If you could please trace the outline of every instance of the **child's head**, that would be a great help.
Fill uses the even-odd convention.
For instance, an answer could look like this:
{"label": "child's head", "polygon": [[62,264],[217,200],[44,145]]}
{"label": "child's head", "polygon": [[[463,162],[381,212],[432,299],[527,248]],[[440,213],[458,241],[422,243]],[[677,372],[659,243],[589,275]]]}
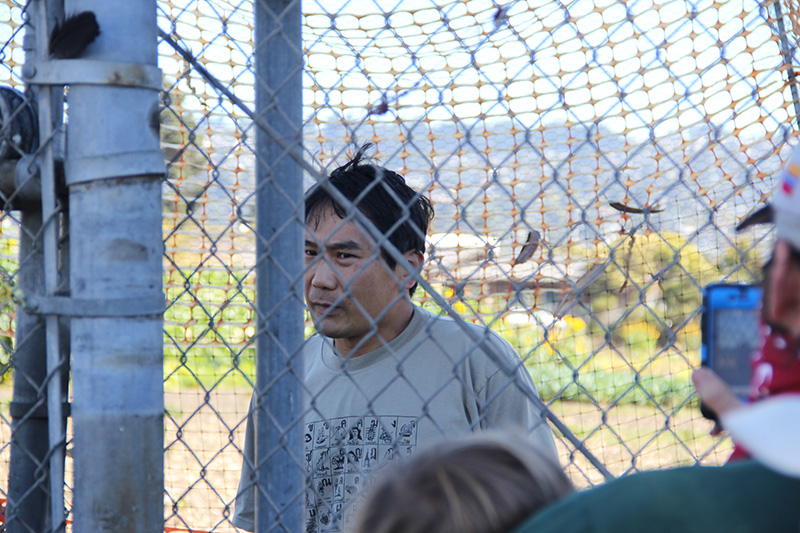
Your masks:
{"label": "child's head", "polygon": [[477,435],[436,445],[382,473],[362,503],[356,533],[497,533],[509,531],[537,510],[569,493],[573,487],[558,464],[523,437],[511,434],[492,433]]}

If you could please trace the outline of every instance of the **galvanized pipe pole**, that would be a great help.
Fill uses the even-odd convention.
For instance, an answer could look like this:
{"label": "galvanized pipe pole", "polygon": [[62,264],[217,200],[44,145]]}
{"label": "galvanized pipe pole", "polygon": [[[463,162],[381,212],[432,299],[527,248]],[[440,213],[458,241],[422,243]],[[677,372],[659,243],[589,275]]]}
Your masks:
{"label": "galvanized pipe pole", "polygon": [[156,1],[110,2],[103,0],[74,0],[66,5],[67,13],[93,11],[101,33],[79,59],[62,60],[63,70],[50,70],[50,75],[72,76],[70,83],[65,175],[69,192],[71,299],[63,305],[72,316],[71,329],[73,392],[72,414],[74,431],[74,530],[82,532],[163,532],[163,322],[161,192],[164,164],[159,138],[159,94],[162,76],[157,67]]}
{"label": "galvanized pipe pole", "polygon": [[[56,135],[62,123],[64,87],[59,81],[52,80],[38,89],[40,142],[41,148],[38,161],[40,170],[42,216],[43,222],[42,242],[44,265],[44,284],[40,287],[38,296],[51,297],[57,293],[59,286],[59,234],[61,217],[56,201],[55,149]],[[66,516],[64,501],[64,471],[66,426],[62,409],[66,388],[62,386],[66,373],[64,365],[67,354],[61,352],[60,317],[54,313],[44,315],[47,371],[47,413],[49,452],[49,475],[51,531],[57,533],[64,532]],[[63,18],[63,0],[50,0],[46,2],[38,2],[38,21],[47,21],[47,25],[37,27],[36,38],[36,57],[45,65],[49,60],[49,32],[55,22]],[[28,75],[36,71],[36,66],[26,63],[23,75]]]}
{"label": "galvanized pipe pole", "polygon": [[[13,400],[11,404],[12,434],[10,449],[7,510],[5,528],[10,533],[29,531],[45,531],[48,517],[48,482],[47,470],[48,433],[45,391],[46,364],[44,323],[40,315],[28,313],[22,308],[18,308],[16,316],[16,337],[14,359],[14,369]],[[16,278],[17,289],[25,295],[40,291],[44,284],[42,242],[35,238],[41,228],[42,218],[40,211],[22,212],[20,243],[20,263]]]}
{"label": "galvanized pipe pole", "polygon": [[[67,356],[60,341],[59,322],[56,316],[45,317],[22,306],[17,311],[14,394],[11,406],[12,432],[6,529],[10,533],[34,531],[62,531],[64,524],[63,482],[64,472],[65,414],[64,409],[67,372],[64,362]],[[53,134],[62,123],[63,105],[63,86],[47,84],[28,88],[28,94],[38,102],[39,151],[36,161],[42,190],[32,191],[42,203],[39,207],[32,207],[33,202],[23,202],[20,230],[20,264],[17,277],[18,289],[26,299],[36,299],[56,291],[59,283],[59,216],[56,210]],[[23,44],[27,56],[23,74],[31,72],[36,63],[47,60],[50,29],[63,17],[63,0],[37,0],[27,4],[29,20]]]}
{"label": "galvanized pipe pole", "polygon": [[[302,463],[302,364],[299,352],[303,342],[302,240],[303,236],[303,169],[260,127],[256,132],[257,272],[256,289],[258,325],[256,399],[255,405],[256,435],[256,532],[277,531],[289,533],[303,532],[304,478]],[[277,132],[291,151],[302,155],[302,67],[301,4],[299,0],[256,0],[255,31],[256,115]]]}

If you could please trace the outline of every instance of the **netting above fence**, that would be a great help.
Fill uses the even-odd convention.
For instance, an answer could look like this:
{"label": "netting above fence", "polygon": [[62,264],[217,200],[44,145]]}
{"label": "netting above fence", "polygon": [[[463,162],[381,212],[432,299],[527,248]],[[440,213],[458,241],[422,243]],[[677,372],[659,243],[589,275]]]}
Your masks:
{"label": "netting above fence", "polygon": [[[474,3],[432,7],[421,3],[404,11],[355,13],[344,4],[338,8],[306,6],[305,138],[309,155],[326,166],[342,158],[348,142],[375,141],[379,161],[402,170],[411,184],[428,189],[438,208],[432,240],[454,233],[465,248],[491,249],[491,260],[474,260],[482,254],[467,250],[475,264],[449,268],[435,254],[429,265],[442,277],[497,287],[510,280],[575,280],[614,251],[614,262],[625,264],[626,246],[647,233],[680,234],[675,251],[712,250],[707,259],[716,264],[734,245],[731,229],[771,188],[769,180],[781,163],[774,155],[790,132],[793,112],[779,40],[766,16],[767,6],[689,6],[679,3],[631,8],[575,3],[568,7],[513,4],[504,8]],[[245,244],[252,225],[252,124],[185,64],[174,74],[166,116],[167,142],[184,148],[171,151],[173,181],[164,201],[178,230],[170,233],[170,253],[184,255],[213,246],[227,266],[241,253],[243,266],[254,259]],[[252,77],[242,39],[250,33],[248,6],[200,5],[192,16],[175,7],[174,33],[210,71],[246,102],[252,100]],[[532,232],[539,232],[542,244],[526,264],[511,264]],[[178,241],[194,234],[193,246],[181,246]],[[202,234],[203,224],[215,229]]]}
{"label": "netting above fence", "polygon": [[[339,165],[363,142],[374,143],[374,159],[429,195],[436,209],[423,270],[432,287],[467,321],[486,324],[506,338],[523,358],[545,402],[614,474],[677,464],[720,461],[729,445],[704,437],[707,427],[698,417],[688,374],[699,362],[701,287],[716,280],[754,281],[769,246],[769,234],[758,230],[737,236],[732,228],[766,198],[794,140],[796,111],[796,5],[784,3],[578,1],[574,2],[437,2],[417,0],[393,5],[382,2],[305,2],[303,6],[303,144],[306,161],[325,172]],[[160,69],[164,71],[160,136],[169,168],[163,189],[166,410],[166,518],[169,526],[226,530],[238,483],[245,415],[255,378],[255,149],[255,126],[247,110],[255,107],[255,55],[277,53],[278,40],[255,44],[253,2],[204,1],[158,3]],[[7,1],[0,8],[3,25],[0,81],[20,88],[22,7]],[[578,484],[598,483],[603,477],[564,439],[557,435],[562,461]],[[14,211],[5,210],[2,220],[4,278],[13,281],[18,221]],[[12,335],[14,315],[9,307],[0,317],[0,335]],[[441,311],[428,293],[415,300],[432,311]],[[178,54],[173,44],[190,53],[193,63]],[[11,422],[3,399],[4,429]],[[216,88],[198,66],[219,83]]]}
{"label": "netting above fence", "polygon": [[[703,460],[714,444],[700,438],[690,401],[689,370],[699,362],[699,305],[702,285],[722,279],[751,281],[757,277],[766,246],[761,233],[735,236],[732,228],[772,190],[772,178],[785,156],[796,113],[773,5],[698,3],[511,3],[405,3],[388,11],[382,4],[304,4],[304,141],[309,160],[329,170],[362,142],[374,142],[376,159],[431,195],[436,210],[425,274],[466,319],[490,324],[508,338],[528,364],[541,393],[558,410],[562,399],[586,401],[588,407],[564,407],[563,416],[576,424],[615,472]],[[184,151],[173,159],[171,184],[184,198],[167,190],[171,284],[182,316],[195,318],[190,327],[180,318],[174,324],[187,362],[179,372],[200,376],[210,365],[191,363],[200,346],[215,347],[215,380],[249,375],[249,283],[252,264],[252,122],[183,63],[171,83],[169,110],[182,118],[176,126]],[[163,8],[174,19],[174,37],[244,102],[252,102],[252,71],[248,56],[252,30],[250,5],[201,4]],[[588,480],[600,480],[578,457],[569,456]],[[217,295],[199,288],[203,277],[210,279]],[[197,289],[186,289],[188,274],[196,276]]]}

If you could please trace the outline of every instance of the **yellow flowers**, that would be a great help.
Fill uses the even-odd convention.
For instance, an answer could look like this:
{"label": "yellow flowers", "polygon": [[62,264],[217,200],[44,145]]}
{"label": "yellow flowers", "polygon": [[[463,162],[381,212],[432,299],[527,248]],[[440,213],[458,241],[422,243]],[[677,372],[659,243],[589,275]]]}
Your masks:
{"label": "yellow flowers", "polygon": [[10,279],[5,277],[0,279],[0,305],[4,306],[12,304],[14,297],[14,287]]}

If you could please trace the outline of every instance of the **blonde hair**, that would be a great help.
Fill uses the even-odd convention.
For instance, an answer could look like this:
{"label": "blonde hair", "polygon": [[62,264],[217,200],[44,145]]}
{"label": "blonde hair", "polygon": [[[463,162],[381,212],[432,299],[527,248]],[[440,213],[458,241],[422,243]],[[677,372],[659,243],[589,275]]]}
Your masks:
{"label": "blonde hair", "polygon": [[509,531],[538,510],[572,491],[571,483],[558,464],[527,439],[516,434],[500,433],[484,433],[436,445],[382,473],[361,504],[355,529],[355,533],[500,533]]}

